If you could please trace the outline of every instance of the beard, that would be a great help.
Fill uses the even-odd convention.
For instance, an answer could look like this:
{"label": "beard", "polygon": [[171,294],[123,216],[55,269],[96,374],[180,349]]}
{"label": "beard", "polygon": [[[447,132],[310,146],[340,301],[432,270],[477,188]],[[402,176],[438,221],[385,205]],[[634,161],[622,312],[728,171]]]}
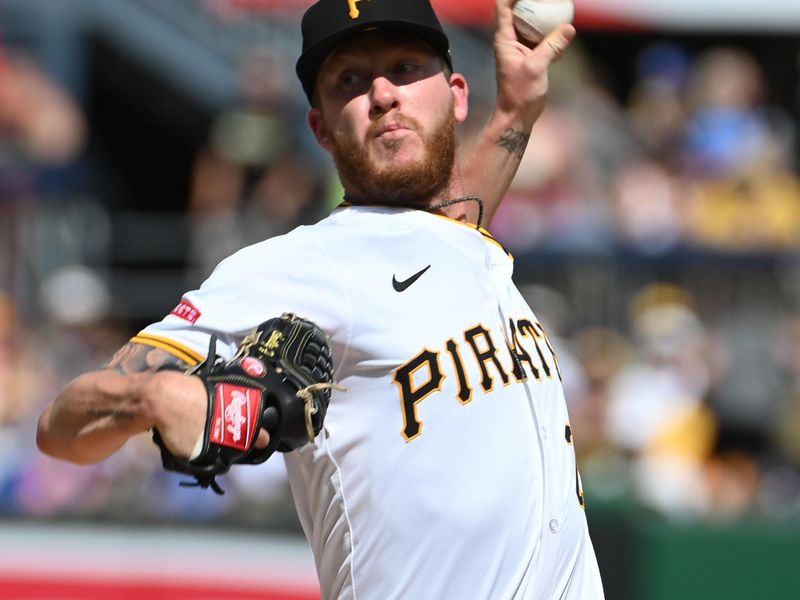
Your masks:
{"label": "beard", "polygon": [[[422,139],[424,151],[420,159],[407,164],[379,166],[369,158],[365,143],[379,133],[383,125],[383,121],[377,121],[370,126],[363,143],[358,142],[353,136],[331,134],[332,144],[331,152],[342,181],[356,182],[360,196],[357,200],[372,205],[418,208],[427,206],[433,198],[448,188],[452,174],[456,150],[455,123],[452,100],[440,121],[430,132],[425,132],[418,121],[409,117],[399,117],[394,120],[417,133]],[[387,149],[393,153],[399,152],[406,141],[401,139],[387,144]]]}

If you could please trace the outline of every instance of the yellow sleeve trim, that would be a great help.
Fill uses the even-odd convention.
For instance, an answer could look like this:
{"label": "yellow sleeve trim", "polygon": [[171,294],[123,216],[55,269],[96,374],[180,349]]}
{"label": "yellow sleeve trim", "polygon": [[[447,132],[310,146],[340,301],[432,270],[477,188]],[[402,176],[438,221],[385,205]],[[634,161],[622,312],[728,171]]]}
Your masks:
{"label": "yellow sleeve trim", "polygon": [[205,357],[191,349],[170,339],[146,333],[140,333],[132,338],[131,342],[147,345],[161,349],[176,357],[191,366],[193,366],[203,361]]}

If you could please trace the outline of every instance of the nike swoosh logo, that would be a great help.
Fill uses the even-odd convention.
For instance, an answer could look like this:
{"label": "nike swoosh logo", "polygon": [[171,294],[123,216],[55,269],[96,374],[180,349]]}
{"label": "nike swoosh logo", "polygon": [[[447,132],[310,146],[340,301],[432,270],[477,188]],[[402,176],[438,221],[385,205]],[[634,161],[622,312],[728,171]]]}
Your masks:
{"label": "nike swoosh logo", "polygon": [[409,288],[415,282],[429,269],[431,265],[429,265],[413,275],[407,279],[403,281],[398,281],[395,275],[392,281],[394,290],[398,292],[402,292]]}

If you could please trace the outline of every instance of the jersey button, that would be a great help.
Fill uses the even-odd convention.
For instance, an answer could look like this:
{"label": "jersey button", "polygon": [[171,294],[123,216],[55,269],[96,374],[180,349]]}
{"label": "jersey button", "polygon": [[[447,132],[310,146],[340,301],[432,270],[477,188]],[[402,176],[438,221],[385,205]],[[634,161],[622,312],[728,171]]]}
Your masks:
{"label": "jersey button", "polygon": [[554,519],[552,519],[549,524],[550,529],[552,533],[558,533],[558,532],[560,528],[560,524],[558,520]]}

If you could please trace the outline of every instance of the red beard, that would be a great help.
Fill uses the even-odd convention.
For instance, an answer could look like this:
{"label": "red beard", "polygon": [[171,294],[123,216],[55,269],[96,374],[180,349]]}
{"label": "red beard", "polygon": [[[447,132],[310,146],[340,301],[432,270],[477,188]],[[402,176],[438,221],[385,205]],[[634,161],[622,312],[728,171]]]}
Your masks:
{"label": "red beard", "polygon": [[[417,121],[408,117],[398,119],[422,137],[425,150],[423,159],[412,164],[379,168],[370,160],[362,145],[352,137],[331,135],[333,158],[343,181],[354,182],[358,185],[358,199],[365,204],[417,208],[428,206],[430,200],[448,188],[455,159],[455,120],[451,103],[442,119],[429,134],[425,134]],[[381,131],[384,123],[377,121],[370,126],[365,139],[371,139]]]}

